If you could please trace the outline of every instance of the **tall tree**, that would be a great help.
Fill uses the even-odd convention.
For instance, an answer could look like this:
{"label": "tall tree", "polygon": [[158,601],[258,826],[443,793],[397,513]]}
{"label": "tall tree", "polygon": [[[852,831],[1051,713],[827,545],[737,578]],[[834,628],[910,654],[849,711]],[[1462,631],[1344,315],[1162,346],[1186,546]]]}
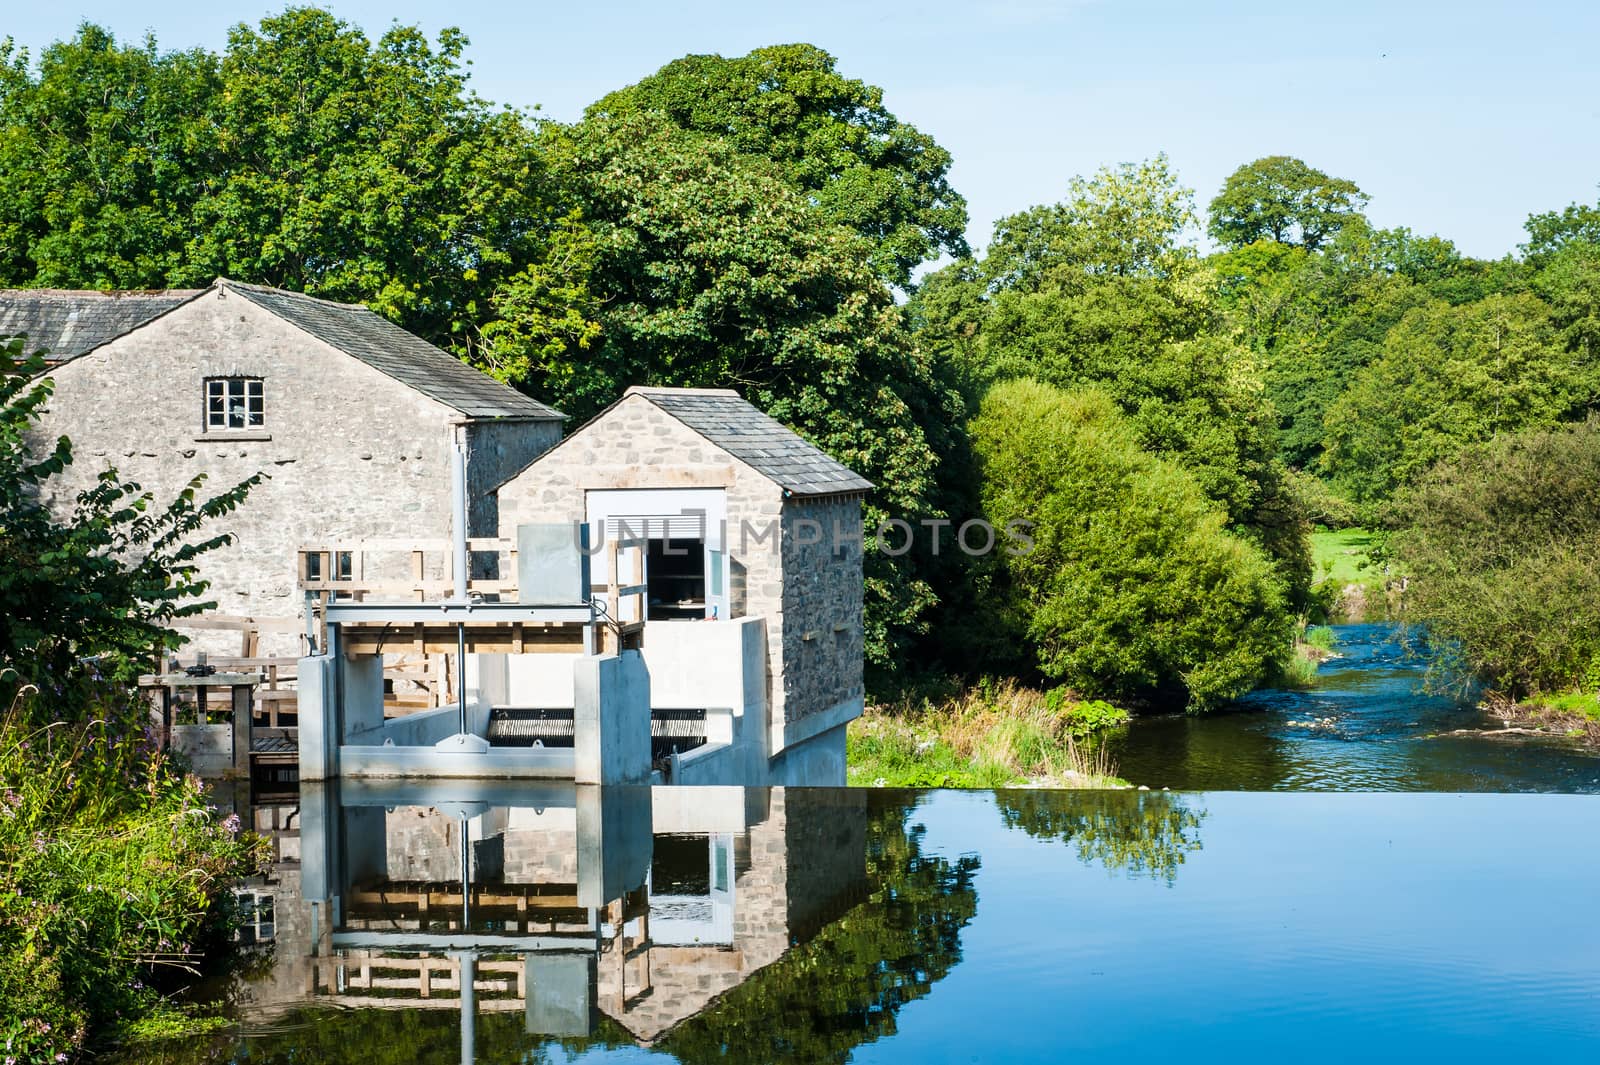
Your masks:
{"label": "tall tree", "polygon": [[1600,378],[1594,366],[1561,343],[1547,306],[1534,295],[1496,295],[1457,308],[1438,300],[1412,310],[1385,336],[1381,356],[1353,377],[1349,388],[1328,410],[1324,470],[1357,501],[1385,501],[1436,462],[1498,434],[1548,426],[1584,413],[1600,396]]}
{"label": "tall tree", "polygon": [[1181,241],[1197,221],[1192,190],[1182,186],[1163,153],[1150,160],[1103,168],[1091,177],[1074,176],[1063,202],[1036,207],[998,221],[983,265],[992,285],[1007,290],[1031,291],[1047,284],[1071,286],[1068,276],[1168,277],[1194,258],[1194,249]]}
{"label": "tall tree", "polygon": [[[489,332],[491,357],[524,360],[533,372],[523,383],[579,419],[597,410],[632,384],[730,387],[880,486],[866,507],[869,531],[889,516],[913,522],[940,516],[935,443],[960,430],[961,402],[926,354],[913,349],[888,290],[870,268],[868,242],[820,214],[766,162],[741,154],[723,139],[683,131],[648,113],[621,118],[590,118],[574,127],[548,130],[544,151],[593,235],[587,289],[599,297],[599,334],[577,357],[547,355],[537,334],[496,325]],[[928,563],[923,551],[897,558],[867,553],[868,661],[880,671],[899,665],[908,639],[924,631],[936,594],[922,568]],[[508,324],[516,308],[501,304]],[[538,302],[537,285],[526,294]]]}
{"label": "tall tree", "polygon": [[108,31],[85,23],[71,40],[49,45],[33,70],[28,54],[7,39],[0,43],[0,286],[131,288],[164,286],[183,268],[186,244],[194,232],[193,211],[216,176],[219,159],[215,114],[222,92],[218,59],[206,51],[160,52],[152,37],[135,46],[119,45]]}
{"label": "tall tree", "polygon": [[725,139],[740,152],[770,159],[793,186],[806,192],[827,220],[849,227],[871,242],[873,267],[890,283],[906,287],[916,266],[945,252],[957,257],[969,254],[963,234],[967,220],[965,200],[947,182],[951,155],[928,136],[885,109],[882,90],[837,72],[835,57],[808,43],[759,48],[744,56],[692,55],[678,59],[633,86],[611,93],[590,107],[588,117],[620,117],[655,111],[681,128]]}
{"label": "tall tree", "polygon": [[1264,239],[1297,244],[1312,252],[1321,246],[1347,222],[1358,216],[1369,198],[1353,182],[1331,176],[1290,156],[1269,156],[1244,165],[1230,175],[1210,205],[1208,233],[1223,246],[1236,248]]}
{"label": "tall tree", "polygon": [[1033,550],[1003,558],[992,611],[1024,631],[1037,650],[1040,671],[1087,694],[1127,698],[1174,698],[1198,710],[1248,690],[1266,678],[1289,648],[1292,625],[1281,581],[1263,552],[1225,530],[1226,517],[1185,470],[1142,449],[1137,434],[1106,396],[1093,390],[1068,393],[1034,381],[1009,381],[990,390],[972,427],[983,468],[983,507],[997,526],[1022,517],[1033,522]]}

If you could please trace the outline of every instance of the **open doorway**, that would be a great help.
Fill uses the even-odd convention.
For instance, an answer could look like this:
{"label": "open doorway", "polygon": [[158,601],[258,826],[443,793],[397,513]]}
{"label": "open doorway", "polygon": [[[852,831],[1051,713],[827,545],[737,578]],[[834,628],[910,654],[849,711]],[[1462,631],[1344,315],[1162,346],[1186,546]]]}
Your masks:
{"label": "open doorway", "polygon": [[698,538],[669,537],[650,539],[646,547],[647,620],[694,620],[707,616],[707,560],[704,541]]}

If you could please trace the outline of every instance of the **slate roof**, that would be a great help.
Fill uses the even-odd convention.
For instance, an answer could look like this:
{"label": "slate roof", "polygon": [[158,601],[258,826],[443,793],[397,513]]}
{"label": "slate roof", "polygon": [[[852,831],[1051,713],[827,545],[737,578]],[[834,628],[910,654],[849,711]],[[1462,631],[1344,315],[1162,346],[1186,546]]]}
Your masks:
{"label": "slate roof", "polygon": [[792,496],[815,496],[865,493],[875,486],[739,396],[735,391],[722,389],[685,389],[633,387],[625,394],[639,395],[788,491]]}
{"label": "slate roof", "polygon": [[[320,340],[470,418],[562,419],[563,414],[476,370],[447,353],[358,304],[339,303],[266,287],[219,279],[212,285],[235,293]],[[145,324],[212,289],[127,292],[40,290],[0,290],[0,337],[27,333],[30,349],[46,349],[52,362],[63,362],[86,353]]]}
{"label": "slate roof", "polygon": [[28,335],[26,351],[44,350],[50,362],[62,362],[88,352],[199,296],[203,290],[170,290],[109,292],[40,289],[0,291],[0,336]]}
{"label": "slate roof", "polygon": [[559,419],[565,415],[484,374],[359,304],[338,303],[290,292],[220,279],[218,284],[362,362],[469,417]]}

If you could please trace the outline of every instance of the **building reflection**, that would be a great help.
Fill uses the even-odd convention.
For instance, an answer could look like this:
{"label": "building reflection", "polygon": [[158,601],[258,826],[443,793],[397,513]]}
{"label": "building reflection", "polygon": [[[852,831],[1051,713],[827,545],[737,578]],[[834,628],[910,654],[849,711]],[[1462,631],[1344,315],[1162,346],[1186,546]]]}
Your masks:
{"label": "building reflection", "polygon": [[869,796],[850,790],[609,787],[456,781],[347,782],[303,786],[298,803],[255,806],[255,828],[275,841],[271,874],[240,890],[247,914],[240,938],[274,945],[272,968],[243,985],[236,1014],[248,1025],[262,1025],[304,1008],[458,1011],[462,1062],[476,1061],[475,1032],[484,1014],[519,1014],[528,1035],[580,1039],[613,1021],[637,1044],[651,1046],[867,898]]}

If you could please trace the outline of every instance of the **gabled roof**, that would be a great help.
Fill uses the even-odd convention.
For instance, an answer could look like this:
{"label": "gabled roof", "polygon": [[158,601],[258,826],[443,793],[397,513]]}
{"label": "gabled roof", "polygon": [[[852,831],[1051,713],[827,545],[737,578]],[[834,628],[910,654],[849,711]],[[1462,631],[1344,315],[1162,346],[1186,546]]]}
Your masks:
{"label": "gabled roof", "polygon": [[108,292],[39,289],[0,291],[0,338],[27,334],[27,351],[44,350],[50,362],[62,362],[88,352],[199,296],[204,290],[165,290]]}
{"label": "gabled roof", "polygon": [[795,496],[816,496],[866,493],[874,485],[728,389],[689,389],[632,387],[624,395],[642,397]]}
{"label": "gabled roof", "polygon": [[0,290],[0,336],[28,334],[30,349],[46,349],[52,362],[63,362],[84,354],[134,330],[209,291],[220,289],[240,296],[299,329],[467,417],[472,418],[562,419],[563,414],[476,370],[447,353],[358,304],[341,303],[220,278],[209,289],[124,292],[41,290]]}
{"label": "gabled roof", "polygon": [[566,417],[558,411],[477,370],[363,306],[330,301],[276,289],[220,279],[216,284],[245,298],[313,336],[443,404],[473,418],[513,418],[558,419]]}

